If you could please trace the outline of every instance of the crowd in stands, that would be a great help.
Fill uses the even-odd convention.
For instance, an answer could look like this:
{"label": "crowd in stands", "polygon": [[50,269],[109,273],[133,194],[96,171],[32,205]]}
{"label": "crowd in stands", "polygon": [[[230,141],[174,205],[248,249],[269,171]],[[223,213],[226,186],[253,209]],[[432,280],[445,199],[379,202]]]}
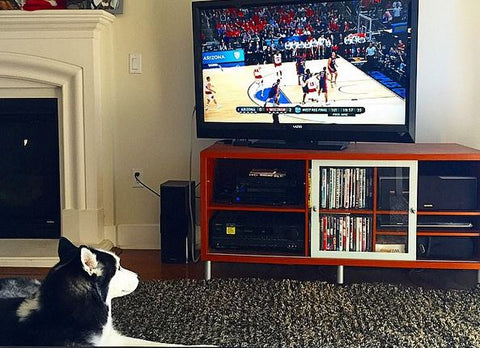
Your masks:
{"label": "crowd in stands", "polygon": [[[245,51],[246,64],[271,63],[273,55],[276,51],[281,52],[283,61],[295,61],[297,55],[304,55],[307,60],[328,58],[333,50],[346,59],[366,58],[371,39],[365,35],[358,35],[357,22],[359,13],[369,16],[377,29],[388,29],[393,24],[403,20],[405,11],[401,0],[354,0],[345,2],[327,2],[296,5],[268,6],[245,8],[212,9],[203,13],[202,22],[204,51],[230,50],[241,48]],[[405,68],[405,45],[401,42],[400,47],[390,38],[372,38],[375,50],[373,59],[384,67],[400,71]]]}
{"label": "crowd in stands", "polygon": [[406,45],[401,39],[388,46],[384,44],[377,43],[377,67],[385,72],[391,77],[396,80],[402,80],[406,78],[407,57],[406,52]]}
{"label": "crowd in stands", "polygon": [[[257,59],[268,58],[269,53],[264,51],[285,51],[284,59],[293,60],[293,56],[288,52],[298,49],[304,49],[312,58],[327,54],[331,47],[338,43],[340,34],[353,32],[353,24],[351,18],[345,18],[341,9],[345,5],[338,3],[312,3],[302,7],[287,5],[275,7],[262,7],[246,9],[218,9],[205,13],[203,20],[206,28],[204,32],[210,34],[204,36],[204,42],[209,50],[226,50],[238,48],[242,48],[247,52],[255,52]],[[321,50],[317,43],[321,41]],[[207,42],[214,43],[209,46]]]}

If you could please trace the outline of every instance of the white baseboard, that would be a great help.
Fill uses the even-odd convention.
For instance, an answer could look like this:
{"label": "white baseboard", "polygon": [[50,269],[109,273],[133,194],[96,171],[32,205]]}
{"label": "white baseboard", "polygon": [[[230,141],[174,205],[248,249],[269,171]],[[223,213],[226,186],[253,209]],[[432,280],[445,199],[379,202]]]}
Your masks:
{"label": "white baseboard", "polygon": [[0,257],[0,267],[19,267],[21,268],[28,267],[50,268],[60,261],[58,257]]}
{"label": "white baseboard", "polygon": [[[2,239],[0,246],[0,267],[44,267],[49,268],[55,265],[59,260],[57,255],[58,239]],[[111,250],[114,245],[111,240],[105,239],[97,243],[89,245],[93,247],[106,250]]]}
{"label": "white baseboard", "polygon": [[0,267],[51,267],[59,261],[57,254],[58,241],[55,239],[2,239],[0,247]]}
{"label": "white baseboard", "polygon": [[116,245],[117,247],[125,249],[160,249],[160,239],[159,224],[146,224],[142,225],[124,224],[117,226]]}

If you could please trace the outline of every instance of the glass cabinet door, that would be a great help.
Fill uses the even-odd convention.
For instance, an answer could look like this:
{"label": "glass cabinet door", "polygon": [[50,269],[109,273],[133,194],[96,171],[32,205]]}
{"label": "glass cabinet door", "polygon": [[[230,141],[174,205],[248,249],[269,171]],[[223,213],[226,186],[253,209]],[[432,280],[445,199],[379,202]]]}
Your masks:
{"label": "glass cabinet door", "polygon": [[416,195],[417,161],[357,161],[313,160],[311,168],[311,194],[310,198],[311,212],[311,257],[371,259],[400,260],[414,260],[416,253],[415,241],[416,219]]}

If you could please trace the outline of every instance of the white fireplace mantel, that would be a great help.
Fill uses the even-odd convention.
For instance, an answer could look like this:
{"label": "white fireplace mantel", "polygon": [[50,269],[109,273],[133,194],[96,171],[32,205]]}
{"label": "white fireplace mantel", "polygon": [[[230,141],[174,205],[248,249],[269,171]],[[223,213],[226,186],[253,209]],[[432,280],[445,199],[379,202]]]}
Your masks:
{"label": "white fireplace mantel", "polygon": [[56,39],[65,38],[93,38],[104,27],[108,27],[113,23],[115,16],[105,11],[93,10],[52,10],[30,11],[18,11],[0,11],[0,37],[17,39],[22,38],[37,38],[41,39],[52,38]]}
{"label": "white fireplace mantel", "polygon": [[[76,243],[98,244],[107,239],[115,239],[115,230],[113,218],[113,144],[112,129],[114,76],[112,67],[113,51],[112,28],[115,17],[108,12],[96,10],[44,10],[31,12],[23,11],[0,11],[0,98],[13,97],[41,97],[55,95],[59,101],[59,107],[61,215],[62,219],[61,234]],[[33,264],[19,260],[19,264],[35,266],[42,264],[33,260]],[[7,258],[6,264],[10,266],[14,260]],[[4,258],[0,251],[0,267]],[[36,241],[26,240],[31,244]]]}

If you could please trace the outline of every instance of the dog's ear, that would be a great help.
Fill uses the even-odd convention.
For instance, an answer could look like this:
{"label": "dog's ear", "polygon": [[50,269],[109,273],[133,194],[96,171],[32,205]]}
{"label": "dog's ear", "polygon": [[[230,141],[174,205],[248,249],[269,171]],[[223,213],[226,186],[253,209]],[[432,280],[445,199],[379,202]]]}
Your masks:
{"label": "dog's ear", "polygon": [[74,258],[74,257],[78,252],[78,248],[66,238],[62,237],[61,237],[59,241],[58,250],[58,254],[61,263],[65,263],[69,261]]}
{"label": "dog's ear", "polygon": [[80,254],[81,258],[81,262],[84,270],[91,276],[93,274],[97,274],[99,270],[98,269],[98,262],[96,256],[91,250],[86,247],[82,246]]}

